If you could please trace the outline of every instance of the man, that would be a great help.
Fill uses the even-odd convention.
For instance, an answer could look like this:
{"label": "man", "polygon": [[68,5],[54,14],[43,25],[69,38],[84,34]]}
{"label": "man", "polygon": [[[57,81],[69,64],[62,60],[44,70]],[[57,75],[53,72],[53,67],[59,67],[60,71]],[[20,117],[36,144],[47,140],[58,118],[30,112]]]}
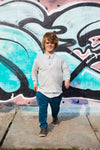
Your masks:
{"label": "man", "polygon": [[[60,104],[62,97],[62,91],[63,73],[65,76],[65,85],[66,89],[68,89],[70,82],[70,76],[69,69],[64,59],[54,53],[56,48],[58,45],[58,37],[52,32],[48,32],[43,36],[42,45],[42,46],[44,53],[43,55],[36,58],[33,65],[32,72],[32,76],[34,84],[34,91],[37,92],[36,95],[37,100],[39,108],[39,119],[41,132],[40,130],[40,136],[46,136],[47,134],[47,129],[48,125],[47,120],[47,113],[48,103],[50,103],[51,109],[52,110],[53,124],[56,125],[58,124],[58,116],[60,105]],[[39,87],[37,84],[39,81]],[[37,80],[38,78],[38,82]]]}

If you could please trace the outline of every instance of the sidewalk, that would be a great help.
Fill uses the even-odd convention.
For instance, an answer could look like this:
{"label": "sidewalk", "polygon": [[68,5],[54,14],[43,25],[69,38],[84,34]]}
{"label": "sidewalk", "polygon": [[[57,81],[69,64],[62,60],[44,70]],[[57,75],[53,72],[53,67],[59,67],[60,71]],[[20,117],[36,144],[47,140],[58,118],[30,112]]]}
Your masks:
{"label": "sidewalk", "polygon": [[73,115],[65,116],[59,116],[60,123],[58,126],[54,127],[51,123],[52,119],[50,115],[48,117],[48,124],[49,122],[48,131],[48,135],[45,137],[39,137],[39,132],[40,132],[38,119],[38,115],[36,112],[28,111],[24,111],[17,109],[18,110],[13,110],[7,113],[0,113],[0,142],[1,148],[13,148],[11,149],[18,148],[27,148],[25,149],[32,148],[59,148],[68,148],[77,147],[80,149],[100,150],[100,116],[95,116],[91,115],[87,116],[85,115],[81,115],[71,116]]}

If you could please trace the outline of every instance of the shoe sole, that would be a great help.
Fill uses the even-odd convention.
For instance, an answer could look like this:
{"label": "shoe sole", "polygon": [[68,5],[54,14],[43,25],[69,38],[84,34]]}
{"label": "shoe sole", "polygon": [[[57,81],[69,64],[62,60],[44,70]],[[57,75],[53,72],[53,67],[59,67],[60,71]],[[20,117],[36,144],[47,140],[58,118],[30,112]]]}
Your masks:
{"label": "shoe sole", "polygon": [[53,124],[53,126],[58,126],[60,124]]}
{"label": "shoe sole", "polygon": [[43,137],[47,136],[45,135],[47,134],[41,134],[38,136]]}

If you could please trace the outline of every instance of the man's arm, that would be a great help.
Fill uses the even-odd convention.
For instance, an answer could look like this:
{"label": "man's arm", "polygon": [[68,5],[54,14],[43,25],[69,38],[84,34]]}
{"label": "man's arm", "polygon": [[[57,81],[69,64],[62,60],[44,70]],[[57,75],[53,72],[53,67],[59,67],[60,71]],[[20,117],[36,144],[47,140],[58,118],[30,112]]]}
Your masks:
{"label": "man's arm", "polygon": [[36,93],[38,88],[37,84],[34,84],[34,90]]}
{"label": "man's arm", "polygon": [[70,72],[67,64],[65,60],[63,58],[63,62],[62,65],[63,71],[65,78],[65,85],[66,89],[68,89],[70,84]]}
{"label": "man's arm", "polygon": [[65,85],[66,89],[68,89],[70,84],[70,80],[69,79],[65,79]]}
{"label": "man's arm", "polygon": [[36,92],[38,87],[37,84],[37,80],[38,68],[38,63],[36,59],[35,58],[34,63],[32,69],[32,77],[34,85],[34,91]]}

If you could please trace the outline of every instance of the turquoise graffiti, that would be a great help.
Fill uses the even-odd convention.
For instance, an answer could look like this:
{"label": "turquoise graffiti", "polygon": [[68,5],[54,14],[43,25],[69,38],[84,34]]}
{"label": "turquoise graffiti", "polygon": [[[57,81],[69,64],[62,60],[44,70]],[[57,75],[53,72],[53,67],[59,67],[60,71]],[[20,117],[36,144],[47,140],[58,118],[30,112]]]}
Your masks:
{"label": "turquoise graffiti", "polygon": [[[75,98],[79,99],[79,97],[92,99],[100,101],[100,2],[79,2],[75,3],[67,4],[60,8],[55,10],[48,13],[44,7],[39,3],[35,1],[28,0],[15,0],[9,0],[0,2],[0,98],[1,102],[8,101],[11,97],[15,97],[21,94],[25,97],[30,98],[35,97],[35,93],[33,88],[32,75],[31,76],[32,67],[35,58],[43,53],[42,51],[41,44],[42,37],[45,32],[51,31],[56,33],[59,38],[59,45],[56,51],[57,54],[64,57],[70,69],[71,77],[70,88],[66,90],[63,83],[63,98]],[[30,106],[32,104],[29,102]]]}

